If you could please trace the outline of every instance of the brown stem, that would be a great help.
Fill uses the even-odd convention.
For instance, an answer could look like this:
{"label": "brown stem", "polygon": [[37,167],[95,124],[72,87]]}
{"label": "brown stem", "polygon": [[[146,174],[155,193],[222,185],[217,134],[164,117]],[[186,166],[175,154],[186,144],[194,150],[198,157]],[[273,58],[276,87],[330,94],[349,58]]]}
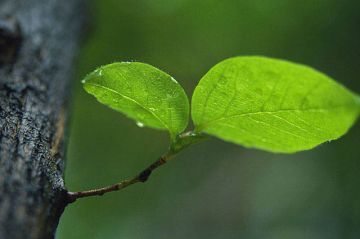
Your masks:
{"label": "brown stem", "polygon": [[146,182],[153,171],[157,168],[164,164],[174,156],[182,150],[191,145],[209,139],[209,137],[198,133],[194,133],[193,131],[189,131],[178,135],[176,139],[172,143],[168,152],[162,156],[156,161],[150,165],[136,176],[130,179],[125,180],[115,184],[101,188],[84,191],[74,192],[67,192],[67,202],[71,203],[75,202],[78,198],[93,196],[101,196],[106,193],[123,189],[133,184],[140,182]]}
{"label": "brown stem", "polygon": [[79,198],[94,196],[101,196],[108,192],[117,191],[125,188],[133,184],[140,182],[146,182],[151,174],[154,170],[167,162],[174,154],[172,153],[166,153],[153,163],[137,175],[131,179],[128,179],[112,185],[106,187],[95,189],[85,191],[73,192],[69,192],[67,193],[68,203],[72,203],[74,202]]}

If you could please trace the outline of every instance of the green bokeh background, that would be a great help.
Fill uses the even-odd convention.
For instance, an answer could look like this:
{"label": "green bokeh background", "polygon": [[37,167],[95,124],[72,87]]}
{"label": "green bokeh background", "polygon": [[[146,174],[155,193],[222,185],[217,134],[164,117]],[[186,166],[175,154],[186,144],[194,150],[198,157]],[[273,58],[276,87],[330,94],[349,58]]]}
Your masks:
{"label": "green bokeh background", "polygon": [[[97,0],[92,2],[93,17],[89,33],[81,52],[73,100],[66,175],[66,186],[74,191],[107,185],[136,174],[166,150],[168,141],[166,133],[144,128],[139,128],[130,120],[102,105],[82,90],[80,80],[84,75],[98,66],[116,61],[142,61],[153,65],[169,73],[182,84],[189,96],[200,78],[211,66],[228,57],[239,55],[263,55],[291,60],[312,66],[328,74],[356,92],[360,92],[360,1],[318,0],[221,0]],[[231,238],[262,239],[311,239],[360,238],[360,122],[347,135],[338,141],[323,145],[314,150],[292,155],[280,155],[247,149],[215,139],[188,149],[173,161],[155,172],[146,184],[139,184],[123,191],[93,198],[82,199],[66,208],[60,223],[57,239],[96,239],[100,238],[153,239]]]}

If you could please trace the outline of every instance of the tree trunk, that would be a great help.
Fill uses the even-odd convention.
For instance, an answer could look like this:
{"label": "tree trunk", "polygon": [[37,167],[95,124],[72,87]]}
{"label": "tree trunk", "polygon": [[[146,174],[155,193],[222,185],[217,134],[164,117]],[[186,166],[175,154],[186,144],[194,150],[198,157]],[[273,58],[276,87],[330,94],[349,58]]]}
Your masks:
{"label": "tree trunk", "polygon": [[63,179],[64,161],[65,154],[64,135],[66,123],[67,102],[70,91],[70,81],[72,74],[74,56],[77,51],[77,45],[83,21],[83,11],[82,0],[0,0],[0,239],[53,238],[60,217],[66,205],[66,192]]}

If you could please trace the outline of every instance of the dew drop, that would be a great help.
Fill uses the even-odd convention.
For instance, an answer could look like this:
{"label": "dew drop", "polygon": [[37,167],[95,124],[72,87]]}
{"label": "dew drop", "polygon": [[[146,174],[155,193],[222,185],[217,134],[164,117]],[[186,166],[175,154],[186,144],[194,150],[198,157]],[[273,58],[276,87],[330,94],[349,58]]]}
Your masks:
{"label": "dew drop", "polygon": [[144,125],[142,122],[137,121],[136,124],[137,126],[141,128],[145,126]]}
{"label": "dew drop", "polygon": [[178,84],[178,82],[172,77],[171,76],[171,80],[176,83]]}
{"label": "dew drop", "polygon": [[82,83],[84,84],[86,82],[84,78],[81,82]]}
{"label": "dew drop", "polygon": [[103,69],[99,68],[95,70],[93,74],[90,75],[94,76],[102,76],[102,70]]}

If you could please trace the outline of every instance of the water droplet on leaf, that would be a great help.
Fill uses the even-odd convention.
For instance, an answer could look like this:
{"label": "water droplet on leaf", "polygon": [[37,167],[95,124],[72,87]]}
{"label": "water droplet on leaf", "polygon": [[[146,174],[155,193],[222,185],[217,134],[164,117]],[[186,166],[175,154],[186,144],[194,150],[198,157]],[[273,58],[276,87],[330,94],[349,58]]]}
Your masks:
{"label": "water droplet on leaf", "polygon": [[178,84],[178,82],[172,77],[171,76],[171,80],[176,83]]}
{"label": "water droplet on leaf", "polygon": [[141,128],[145,126],[144,125],[142,122],[137,121],[136,124],[137,126]]}

